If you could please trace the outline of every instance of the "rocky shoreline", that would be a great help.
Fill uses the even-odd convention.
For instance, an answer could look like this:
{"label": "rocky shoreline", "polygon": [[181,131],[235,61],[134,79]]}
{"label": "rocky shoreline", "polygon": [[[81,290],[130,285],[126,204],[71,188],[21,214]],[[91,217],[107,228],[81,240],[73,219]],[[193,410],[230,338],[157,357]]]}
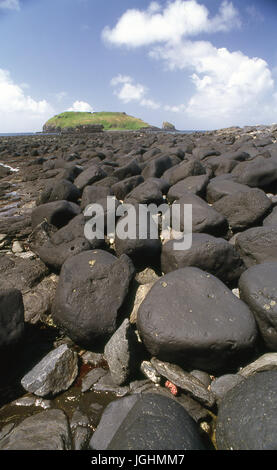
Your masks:
{"label": "rocky shoreline", "polygon": [[[218,131],[187,134],[159,132],[114,132],[0,137],[0,448],[6,450],[209,450],[276,449],[277,355],[277,125],[223,129]],[[111,239],[88,241],[84,235],[84,208],[91,203],[105,204],[106,196],[115,196],[117,208],[121,203],[142,204],[192,204],[192,247],[185,251],[174,251],[172,240],[166,242],[162,239],[129,240]]]}

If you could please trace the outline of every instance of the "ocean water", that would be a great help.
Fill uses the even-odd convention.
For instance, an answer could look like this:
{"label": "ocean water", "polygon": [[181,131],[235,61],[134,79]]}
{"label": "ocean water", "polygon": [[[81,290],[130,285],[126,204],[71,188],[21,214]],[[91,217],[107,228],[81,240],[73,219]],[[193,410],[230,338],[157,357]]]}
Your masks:
{"label": "ocean water", "polygon": [[40,135],[40,133],[36,133],[34,132],[32,133],[0,133],[0,137],[8,137],[12,136],[10,137],[23,136],[27,136]]}

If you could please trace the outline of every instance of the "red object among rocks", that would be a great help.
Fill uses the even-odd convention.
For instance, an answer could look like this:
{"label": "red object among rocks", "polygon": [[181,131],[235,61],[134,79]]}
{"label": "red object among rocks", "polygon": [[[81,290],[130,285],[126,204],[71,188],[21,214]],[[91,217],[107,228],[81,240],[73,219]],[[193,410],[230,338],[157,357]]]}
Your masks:
{"label": "red object among rocks", "polygon": [[165,387],[169,389],[171,393],[175,396],[177,396],[178,392],[177,386],[172,383],[173,382],[167,381],[166,380]]}

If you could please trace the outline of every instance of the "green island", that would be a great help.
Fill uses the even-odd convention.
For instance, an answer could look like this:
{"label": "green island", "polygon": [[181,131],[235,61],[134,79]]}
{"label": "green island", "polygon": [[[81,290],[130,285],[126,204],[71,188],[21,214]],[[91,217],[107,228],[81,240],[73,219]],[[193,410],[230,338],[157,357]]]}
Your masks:
{"label": "green island", "polygon": [[68,128],[74,129],[78,126],[101,125],[103,126],[104,130],[116,130],[120,131],[127,130],[137,130],[151,127],[149,124],[136,117],[130,116],[123,112],[96,112],[92,113],[88,112],[70,112],[64,112],[49,119],[43,126],[43,132],[51,132]]}

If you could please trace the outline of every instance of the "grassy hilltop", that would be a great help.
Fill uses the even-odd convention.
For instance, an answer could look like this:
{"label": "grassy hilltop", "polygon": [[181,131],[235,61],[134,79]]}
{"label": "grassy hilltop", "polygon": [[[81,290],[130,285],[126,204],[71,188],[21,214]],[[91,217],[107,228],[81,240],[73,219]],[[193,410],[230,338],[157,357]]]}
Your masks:
{"label": "grassy hilltop", "polygon": [[53,130],[57,128],[63,129],[68,127],[73,128],[79,125],[93,125],[100,124],[104,126],[104,130],[139,130],[139,129],[151,126],[140,119],[128,115],[124,113],[114,112],[98,112],[94,113],[84,112],[65,112],[55,116],[46,122],[43,128],[44,131],[49,130]]}

